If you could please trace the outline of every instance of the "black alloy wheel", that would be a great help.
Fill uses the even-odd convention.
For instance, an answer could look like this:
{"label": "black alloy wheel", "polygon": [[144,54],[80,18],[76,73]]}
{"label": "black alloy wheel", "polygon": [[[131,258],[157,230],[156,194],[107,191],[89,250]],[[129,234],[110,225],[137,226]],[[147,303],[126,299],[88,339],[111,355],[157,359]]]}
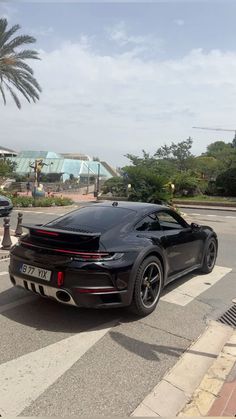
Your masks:
{"label": "black alloy wheel", "polygon": [[161,263],[159,259],[154,256],[150,256],[143,261],[139,267],[136,277],[134,288],[133,300],[130,307],[132,311],[136,314],[140,316],[144,316],[150,314],[155,308],[158,302],[163,285],[163,271]]}
{"label": "black alloy wheel", "polygon": [[203,264],[201,269],[203,273],[210,273],[213,269],[214,268],[217,254],[217,243],[215,239],[216,238],[211,238],[208,243],[206,249]]}

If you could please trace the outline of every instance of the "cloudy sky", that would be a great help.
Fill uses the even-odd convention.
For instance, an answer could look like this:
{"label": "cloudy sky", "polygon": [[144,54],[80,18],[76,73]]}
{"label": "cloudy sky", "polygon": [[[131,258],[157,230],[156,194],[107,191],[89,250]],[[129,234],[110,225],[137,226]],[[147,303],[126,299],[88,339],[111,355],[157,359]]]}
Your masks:
{"label": "cloudy sky", "polygon": [[124,154],[129,153],[140,155],[143,149],[153,154],[161,144],[180,141],[191,136],[194,141],[193,153],[200,154],[210,142],[220,139],[231,141],[235,133],[191,129],[195,126],[236,129],[236,27],[235,22],[236,4],[234,0],[169,1],[135,2],[94,2],[53,2],[49,3],[15,2],[0,3],[0,16],[6,16],[10,25],[20,23],[23,33],[32,34],[37,40],[35,47],[40,53],[41,61],[30,63],[43,90],[38,104],[29,104],[22,99],[22,110],[18,110],[10,98],[5,107],[0,100],[1,145],[18,150],[25,149],[46,149],[58,152],[80,152],[105,159],[116,167],[129,163]]}

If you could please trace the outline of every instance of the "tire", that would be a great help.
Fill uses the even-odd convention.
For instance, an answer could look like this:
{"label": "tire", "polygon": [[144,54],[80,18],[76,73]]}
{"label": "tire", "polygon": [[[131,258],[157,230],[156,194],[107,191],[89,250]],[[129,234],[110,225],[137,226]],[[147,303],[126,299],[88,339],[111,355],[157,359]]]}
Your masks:
{"label": "tire", "polygon": [[217,242],[215,238],[213,237],[212,237],[208,240],[207,245],[205,251],[203,262],[201,269],[200,268],[201,272],[206,274],[212,272],[213,268],[214,268],[217,255]]}
{"label": "tire", "polygon": [[154,256],[150,256],[143,260],[143,261],[140,265],[137,272],[134,285],[133,297],[132,302],[129,308],[132,312],[141,317],[148,315],[154,311],[160,297],[161,291],[163,287],[163,269],[160,260]]}

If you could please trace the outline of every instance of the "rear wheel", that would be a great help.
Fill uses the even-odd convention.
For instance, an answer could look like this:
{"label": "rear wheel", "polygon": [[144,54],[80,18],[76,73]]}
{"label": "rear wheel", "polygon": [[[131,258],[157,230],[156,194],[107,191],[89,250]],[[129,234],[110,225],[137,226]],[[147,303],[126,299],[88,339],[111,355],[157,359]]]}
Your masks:
{"label": "rear wheel", "polygon": [[217,254],[217,243],[215,238],[213,237],[209,239],[205,252],[203,263],[201,270],[204,273],[210,273],[213,269],[214,268]]}
{"label": "rear wheel", "polygon": [[159,259],[154,256],[150,256],[145,259],[140,265],[137,273],[134,285],[134,289],[133,298],[130,308],[134,313],[140,316],[145,316],[153,312],[158,302],[163,285],[163,271],[161,263]]}

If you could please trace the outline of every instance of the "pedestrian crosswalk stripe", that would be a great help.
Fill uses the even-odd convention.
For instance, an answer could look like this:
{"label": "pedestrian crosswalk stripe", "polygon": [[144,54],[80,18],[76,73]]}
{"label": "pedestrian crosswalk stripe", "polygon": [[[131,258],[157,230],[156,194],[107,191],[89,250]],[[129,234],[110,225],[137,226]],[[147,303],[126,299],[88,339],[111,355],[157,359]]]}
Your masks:
{"label": "pedestrian crosswalk stripe", "polygon": [[46,390],[51,385],[69,369],[96,343],[120,320],[117,319],[108,323],[102,325],[97,329],[79,333],[40,349],[0,365],[0,415],[17,416]]}
{"label": "pedestrian crosswalk stripe", "polygon": [[214,270],[210,273],[206,275],[195,275],[188,279],[182,284],[178,286],[176,282],[169,286],[174,286],[174,288],[161,297],[161,300],[170,303],[182,306],[189,304],[191,302],[201,294],[215,284],[220,280],[227,274],[233,270],[231,268],[215,266]]}

